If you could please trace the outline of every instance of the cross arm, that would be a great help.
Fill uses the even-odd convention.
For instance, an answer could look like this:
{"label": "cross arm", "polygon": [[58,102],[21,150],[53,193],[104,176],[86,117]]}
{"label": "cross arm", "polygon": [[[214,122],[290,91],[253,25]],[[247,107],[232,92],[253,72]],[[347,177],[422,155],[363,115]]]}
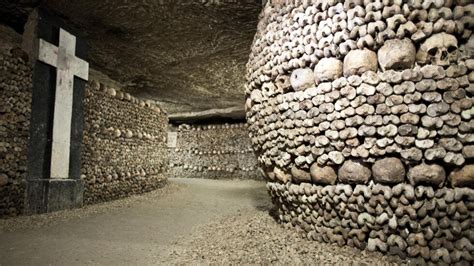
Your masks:
{"label": "cross arm", "polygon": [[42,62],[52,66],[57,67],[58,54],[59,50],[58,47],[57,47],[50,43],[42,39],[39,39],[39,47],[38,60]]}

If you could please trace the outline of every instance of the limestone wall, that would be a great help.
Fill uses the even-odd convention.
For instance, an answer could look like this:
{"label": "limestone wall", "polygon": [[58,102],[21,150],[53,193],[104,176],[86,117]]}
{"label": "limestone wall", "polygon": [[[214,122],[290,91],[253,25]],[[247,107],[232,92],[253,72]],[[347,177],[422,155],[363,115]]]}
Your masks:
{"label": "limestone wall", "polygon": [[25,190],[26,186],[25,180],[27,171],[27,153],[30,115],[31,111],[31,69],[27,63],[19,56],[18,50],[3,50],[0,54],[0,217],[11,216],[15,216],[22,213],[24,205]]}
{"label": "limestone wall", "polygon": [[170,164],[169,177],[186,178],[230,179],[228,178],[249,179],[261,179],[262,177],[257,168],[257,162],[251,147],[246,124],[238,124],[188,125],[183,124],[179,126],[171,128],[177,135],[175,147],[170,147]]}
{"label": "limestone wall", "polygon": [[144,101],[93,80],[86,86],[84,138],[82,148],[82,177],[86,183],[86,188],[84,198],[85,203],[92,203],[119,198],[152,190],[165,185],[165,173],[168,163],[166,144],[166,136],[168,121],[165,113],[151,101]]}
{"label": "limestone wall", "polygon": [[251,139],[269,182],[268,187],[279,210],[281,222],[302,229],[309,238],[412,257],[422,261],[445,262],[472,261],[474,192],[474,122],[473,118],[474,68],[473,5],[468,1],[362,1],[269,1],[262,12],[248,64],[246,109]]}

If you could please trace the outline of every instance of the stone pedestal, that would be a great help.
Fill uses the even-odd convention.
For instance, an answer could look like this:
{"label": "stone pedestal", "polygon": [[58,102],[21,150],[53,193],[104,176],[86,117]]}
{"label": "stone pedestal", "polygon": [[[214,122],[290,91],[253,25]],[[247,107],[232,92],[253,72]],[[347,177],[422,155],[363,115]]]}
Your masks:
{"label": "stone pedestal", "polygon": [[83,199],[84,185],[82,180],[78,179],[38,179],[34,180],[29,180],[27,186],[27,197],[26,214],[34,214],[50,212],[66,209],[78,208],[83,206]]}

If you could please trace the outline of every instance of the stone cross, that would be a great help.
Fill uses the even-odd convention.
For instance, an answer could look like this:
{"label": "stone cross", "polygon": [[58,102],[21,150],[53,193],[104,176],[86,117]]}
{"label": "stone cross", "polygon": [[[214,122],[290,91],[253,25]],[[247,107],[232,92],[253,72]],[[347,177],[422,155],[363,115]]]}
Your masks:
{"label": "stone cross", "polygon": [[50,174],[50,178],[69,178],[70,151],[72,114],[73,106],[73,91],[74,75],[84,80],[88,80],[88,63],[85,61],[75,56],[76,37],[64,30],[60,28],[58,47],[42,39],[39,40],[39,47],[38,60],[57,68],[53,124],[52,140]]}

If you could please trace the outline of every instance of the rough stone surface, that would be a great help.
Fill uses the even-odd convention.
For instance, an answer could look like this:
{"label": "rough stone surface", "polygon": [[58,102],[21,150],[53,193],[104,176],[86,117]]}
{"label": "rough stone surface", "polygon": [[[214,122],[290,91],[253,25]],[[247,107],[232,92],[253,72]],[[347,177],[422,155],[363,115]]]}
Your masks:
{"label": "rough stone surface", "polygon": [[[255,1],[172,1],[112,2],[51,0],[43,3],[44,6],[66,17],[73,23],[80,26],[85,31],[90,48],[91,64],[94,68],[99,69],[113,79],[125,84],[124,90],[138,97],[157,100],[162,108],[170,114],[174,113],[240,106],[244,104],[243,98],[245,75],[245,63],[248,57],[248,52],[257,24],[257,20],[261,5]],[[212,94],[220,96],[212,101],[202,101]],[[86,19],[83,14],[88,14]]]}
{"label": "rough stone surface", "polygon": [[[35,0],[26,2],[10,1],[0,3],[1,21],[16,28],[21,32],[29,12],[38,5],[57,13],[82,30],[90,47],[90,65],[123,85],[123,90],[135,96],[158,101],[161,107],[169,113],[196,111],[202,111],[214,108],[224,108],[244,105],[243,99],[245,76],[245,64],[248,57],[248,52],[257,24],[258,14],[261,9],[261,3],[257,1],[205,1],[195,0],[189,1],[155,0],[137,1],[80,1],[56,0],[40,1]],[[205,100],[216,95],[220,95],[212,101]]]}
{"label": "rough stone surface", "polygon": [[378,160],[373,164],[372,169],[373,176],[375,181],[380,183],[387,184],[395,184],[403,182],[405,178],[405,168],[400,159],[391,157],[393,158],[385,158]]}
{"label": "rough stone surface", "polygon": [[344,162],[344,164],[339,168],[338,173],[338,177],[339,181],[346,183],[355,184],[363,184],[367,183],[371,176],[371,172],[369,168],[361,163],[357,161],[348,160]]}

